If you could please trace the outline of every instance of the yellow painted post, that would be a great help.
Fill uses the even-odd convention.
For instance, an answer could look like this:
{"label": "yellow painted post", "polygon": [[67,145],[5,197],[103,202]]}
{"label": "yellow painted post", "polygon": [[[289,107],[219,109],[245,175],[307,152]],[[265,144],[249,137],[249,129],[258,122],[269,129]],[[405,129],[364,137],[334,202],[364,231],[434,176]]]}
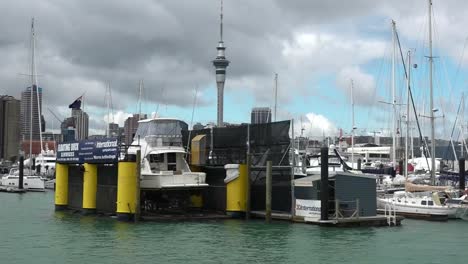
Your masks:
{"label": "yellow painted post", "polygon": [[133,220],[136,212],[136,202],[137,194],[136,196],[137,188],[136,184],[137,170],[137,162],[132,162],[123,161],[118,163],[118,171],[117,194],[117,216],[118,220],[127,221]]}
{"label": "yellow painted post", "polygon": [[83,196],[82,207],[84,213],[95,213],[96,209],[96,205],[97,183],[97,164],[92,164],[86,163],[84,164],[83,187]]}
{"label": "yellow painted post", "polygon": [[58,211],[67,209],[68,205],[68,166],[69,165],[65,164],[56,163],[56,173],[55,194],[55,210]]}
{"label": "yellow painted post", "polygon": [[246,164],[240,164],[238,168],[239,172],[239,177],[227,183],[226,190],[226,213],[234,217],[239,217],[246,212],[246,207],[247,175],[247,168]]}

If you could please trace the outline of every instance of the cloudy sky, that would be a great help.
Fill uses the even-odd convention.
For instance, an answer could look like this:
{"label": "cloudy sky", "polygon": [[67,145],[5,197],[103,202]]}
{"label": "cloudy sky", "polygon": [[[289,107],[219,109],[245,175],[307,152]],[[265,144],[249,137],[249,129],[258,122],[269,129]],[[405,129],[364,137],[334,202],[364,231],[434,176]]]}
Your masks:
{"label": "cloudy sky", "polygon": [[[44,114],[48,123],[48,129],[57,130],[59,122],[53,118],[48,109],[62,118],[70,114],[67,105],[85,92],[85,109],[90,115],[91,134],[103,132],[106,118],[106,86],[110,84],[113,102],[114,120],[121,124],[128,115],[137,111],[139,81],[144,80],[142,111],[148,113],[156,112],[161,116],[180,117],[190,124],[195,101],[194,122],[208,123],[216,120],[216,95],[214,69],[211,62],[216,57],[216,47],[219,36],[219,0],[103,0],[99,1],[83,0],[68,1],[54,0],[1,0],[0,5],[0,93],[19,97],[20,93],[28,84],[27,77],[20,74],[29,73],[30,55],[30,18],[35,17],[37,40],[37,68],[39,84],[44,90]],[[224,0],[224,36],[227,57],[231,62],[228,69],[225,91],[225,122],[248,122],[251,108],[255,106],[274,106],[274,74],[279,73],[278,119],[295,119],[298,132],[302,126],[308,136],[335,135],[340,127],[346,133],[351,130],[351,78],[354,84],[355,118],[359,133],[388,132],[391,125],[391,107],[377,101],[391,101],[391,20],[395,19],[404,54],[410,49],[414,54],[413,61],[419,65],[412,73],[415,101],[419,112],[427,114],[429,105],[427,58],[428,52],[428,1],[323,0]],[[453,0],[434,0],[434,48],[435,64],[434,83],[435,105],[445,117],[437,120],[439,137],[450,135],[462,91],[468,91],[466,81],[468,57],[465,53],[468,19],[466,13],[468,2]],[[405,102],[405,82],[400,57],[396,68],[397,100],[400,104]]]}

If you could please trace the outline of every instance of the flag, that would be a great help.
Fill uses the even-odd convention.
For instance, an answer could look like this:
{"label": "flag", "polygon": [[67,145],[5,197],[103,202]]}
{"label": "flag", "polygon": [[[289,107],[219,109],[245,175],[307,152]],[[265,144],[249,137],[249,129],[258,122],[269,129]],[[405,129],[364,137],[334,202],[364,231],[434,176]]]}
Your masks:
{"label": "flag", "polygon": [[80,97],[76,99],[73,103],[69,105],[69,108],[74,109],[78,109],[78,111],[81,107],[82,97],[81,95]]}

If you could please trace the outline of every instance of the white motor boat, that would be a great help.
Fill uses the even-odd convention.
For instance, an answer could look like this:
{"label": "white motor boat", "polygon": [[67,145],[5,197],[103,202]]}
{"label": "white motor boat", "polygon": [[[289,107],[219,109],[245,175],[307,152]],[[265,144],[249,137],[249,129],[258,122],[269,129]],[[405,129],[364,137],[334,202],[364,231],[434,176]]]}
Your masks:
{"label": "white motor boat", "polygon": [[135,155],[138,149],[141,149],[141,181],[140,185],[141,189],[186,189],[204,187],[209,186],[205,182],[206,174],[201,172],[192,172],[189,167],[185,159],[186,153],[182,143],[182,130],[188,130],[188,125],[184,122],[180,120],[168,118],[153,118],[139,121],[139,125],[135,135],[134,141],[128,150],[128,155]]}
{"label": "white motor boat", "polygon": [[411,218],[419,218],[433,220],[446,220],[449,218],[458,218],[460,206],[455,206],[442,200],[438,192],[423,192],[419,193],[402,191],[398,191],[391,195],[377,198],[377,206],[379,210],[394,210],[396,214],[405,216]]}
{"label": "white motor boat", "polygon": [[[32,174],[28,172],[30,171],[26,169],[24,170],[23,181],[23,188],[29,191],[44,191],[45,189],[44,183],[43,179],[39,176],[31,175]],[[16,168],[12,169],[11,169],[9,174],[2,177],[1,180],[1,185],[4,186],[16,188],[20,187],[19,186],[19,170]]]}

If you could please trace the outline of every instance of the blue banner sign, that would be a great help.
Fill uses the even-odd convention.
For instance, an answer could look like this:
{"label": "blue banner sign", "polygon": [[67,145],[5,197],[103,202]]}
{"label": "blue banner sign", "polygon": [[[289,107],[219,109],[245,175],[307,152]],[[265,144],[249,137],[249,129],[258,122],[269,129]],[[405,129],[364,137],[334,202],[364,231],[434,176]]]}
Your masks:
{"label": "blue banner sign", "polygon": [[86,140],[69,142],[59,143],[57,147],[57,163],[112,163],[117,162],[119,153],[118,148],[119,144],[117,139],[113,138],[108,138],[106,139],[90,140]]}

